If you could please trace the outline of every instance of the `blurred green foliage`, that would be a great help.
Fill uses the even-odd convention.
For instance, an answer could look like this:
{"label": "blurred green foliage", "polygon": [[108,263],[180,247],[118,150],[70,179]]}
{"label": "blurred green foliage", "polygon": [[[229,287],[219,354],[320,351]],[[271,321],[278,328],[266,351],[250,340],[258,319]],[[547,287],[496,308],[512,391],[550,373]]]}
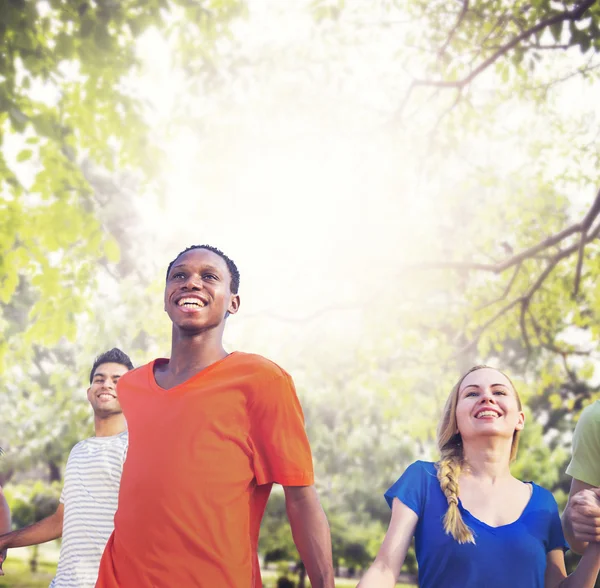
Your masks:
{"label": "blurred green foliage", "polygon": [[[597,78],[600,8],[598,2],[455,2],[415,0],[401,4],[385,0],[374,26],[391,27],[398,16],[409,20],[397,54],[398,64],[425,63],[396,97],[393,121],[403,133],[412,123],[420,129],[411,136],[425,174],[434,174],[439,165],[469,162],[468,172],[442,186],[432,219],[438,237],[429,244],[416,243],[413,267],[399,269],[380,290],[373,287],[363,317],[368,331],[348,354],[316,346],[301,356],[292,348],[287,366],[298,384],[315,459],[318,490],[330,519],[336,567],[363,568],[375,557],[390,514],[381,494],[415,458],[435,459],[435,428],[441,405],[461,371],[481,361],[509,371],[527,404],[527,424],[514,474],[552,489],[562,506],[570,484],[563,472],[568,459],[570,434],[582,407],[600,396],[595,369],[600,331],[600,248],[596,237],[584,244],[579,288],[575,291],[581,229],[501,270],[487,270],[580,222],[593,204],[600,181],[597,142],[588,138],[590,121],[556,108],[553,89],[571,75],[592,83]],[[2,441],[8,453],[2,460],[2,482],[40,465],[53,487],[7,485],[6,492],[18,527],[38,519],[53,502],[69,450],[77,440],[91,434],[91,419],[84,397],[85,369],[97,352],[117,344],[141,359],[166,332],[155,330],[148,317],[161,298],[161,285],[135,267],[136,237],[128,223],[139,188],[160,181],[160,149],[151,142],[143,103],[128,88],[128,78],[138,71],[135,41],[146,31],[159,27],[176,49],[175,65],[192,78],[211,78],[219,68],[218,39],[229,35],[229,23],[245,11],[241,1],[184,2],[0,2],[0,329],[0,385],[3,391]],[[340,54],[373,25],[372,2],[311,2],[315,38],[323,35]],[[297,560],[281,492],[274,491],[264,521],[259,547],[269,562]],[[109,279],[115,315],[96,320],[91,294],[101,278]],[[503,170],[478,152],[483,141],[513,151],[519,164]],[[502,127],[517,99],[531,108],[539,122]],[[418,108],[427,101],[437,109],[422,128]],[[352,76],[351,68],[332,64],[333,76]],[[415,560],[411,550],[405,569],[414,572]],[[568,72],[554,66],[567,54]],[[487,91],[476,93],[487,72]]]}

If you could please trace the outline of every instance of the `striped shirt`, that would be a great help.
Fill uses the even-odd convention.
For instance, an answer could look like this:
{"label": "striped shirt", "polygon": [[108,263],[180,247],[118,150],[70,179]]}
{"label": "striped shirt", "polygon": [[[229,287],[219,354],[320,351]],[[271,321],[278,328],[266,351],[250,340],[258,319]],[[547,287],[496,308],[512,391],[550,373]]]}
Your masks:
{"label": "striped shirt", "polygon": [[119,488],[123,464],[127,452],[128,436],[126,431],[118,435],[107,437],[91,437],[80,442],[74,446],[69,456],[65,470],[64,485],[60,500],[64,505],[64,512],[62,542],[56,574],[49,588],[94,588],[97,578],[100,560],[107,541],[113,530],[115,512],[117,508]]}

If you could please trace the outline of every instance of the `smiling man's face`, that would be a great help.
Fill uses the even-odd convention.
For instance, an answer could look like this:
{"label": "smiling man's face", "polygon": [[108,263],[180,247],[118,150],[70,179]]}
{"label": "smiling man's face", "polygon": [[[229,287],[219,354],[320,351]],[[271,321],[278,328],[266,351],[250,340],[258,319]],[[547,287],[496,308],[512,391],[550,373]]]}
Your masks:
{"label": "smiling man's face", "polygon": [[96,416],[105,418],[108,416],[123,413],[117,397],[116,386],[120,377],[128,371],[127,367],[121,364],[115,363],[103,363],[98,366],[94,373],[91,384],[87,391],[87,396]]}
{"label": "smiling man's face", "polygon": [[226,315],[236,313],[239,306],[239,296],[231,292],[231,275],[225,262],[220,256],[209,250],[197,248],[180,255],[174,262],[167,277],[164,302],[166,311],[175,327],[191,334],[223,325]]}

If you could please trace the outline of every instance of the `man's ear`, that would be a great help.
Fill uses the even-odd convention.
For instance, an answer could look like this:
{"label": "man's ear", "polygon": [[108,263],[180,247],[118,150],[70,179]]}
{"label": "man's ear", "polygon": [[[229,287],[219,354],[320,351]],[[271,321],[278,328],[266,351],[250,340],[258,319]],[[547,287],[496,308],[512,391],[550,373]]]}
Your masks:
{"label": "man's ear", "polygon": [[239,294],[236,294],[231,296],[230,302],[227,310],[228,314],[234,314],[238,312],[240,305],[240,298]]}

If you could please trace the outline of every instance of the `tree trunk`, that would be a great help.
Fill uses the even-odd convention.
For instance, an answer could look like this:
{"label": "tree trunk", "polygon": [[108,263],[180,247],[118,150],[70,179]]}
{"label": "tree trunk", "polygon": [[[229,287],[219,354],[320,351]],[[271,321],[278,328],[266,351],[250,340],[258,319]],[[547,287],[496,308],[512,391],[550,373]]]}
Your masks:
{"label": "tree trunk", "polygon": [[301,561],[298,565],[299,571],[298,569],[299,579],[298,584],[298,588],[305,588],[306,584],[306,570],[304,565]]}
{"label": "tree trunk", "polygon": [[62,477],[61,472],[59,466],[52,460],[47,462],[49,470],[49,483],[56,482],[62,482]]}
{"label": "tree trunk", "polygon": [[14,468],[10,468],[5,471],[1,472],[0,473],[0,486],[2,487],[6,485],[10,480],[15,472]]}
{"label": "tree trunk", "polygon": [[38,565],[39,545],[35,545],[32,549],[32,554],[31,558],[29,562],[30,568],[31,573],[36,573],[37,571]]}

